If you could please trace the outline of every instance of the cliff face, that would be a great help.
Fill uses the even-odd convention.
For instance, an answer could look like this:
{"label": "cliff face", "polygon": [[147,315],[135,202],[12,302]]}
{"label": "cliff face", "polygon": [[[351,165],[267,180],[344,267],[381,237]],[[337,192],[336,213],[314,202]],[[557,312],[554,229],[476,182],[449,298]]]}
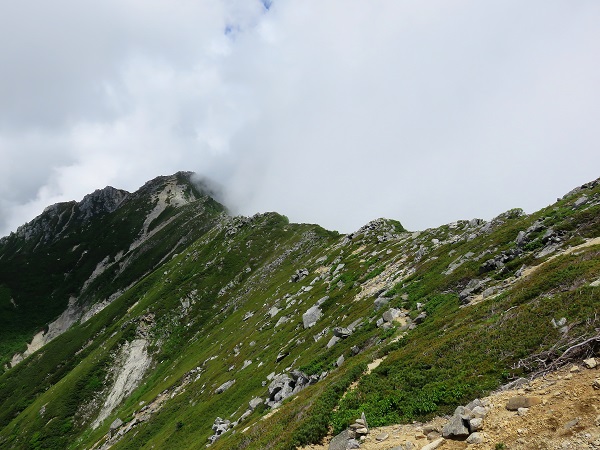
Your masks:
{"label": "cliff face", "polygon": [[[290,448],[318,441],[332,430],[336,435],[363,415],[371,426],[424,420],[433,415],[449,413],[505,383],[564,364],[563,351],[597,334],[600,296],[600,187],[596,181],[579,187],[554,204],[529,216],[515,208],[488,222],[477,219],[460,221],[425,231],[407,232],[398,221],[379,219],[346,236],[312,225],[292,223],[275,213],[233,218],[187,172],[150,181],[134,194],[107,187],[88,196],[81,202],[56,205],[0,243],[0,351],[7,370],[0,377],[0,445],[9,448],[143,448],[197,448],[209,443],[215,448]],[[596,346],[586,345],[585,353],[596,352]]]}

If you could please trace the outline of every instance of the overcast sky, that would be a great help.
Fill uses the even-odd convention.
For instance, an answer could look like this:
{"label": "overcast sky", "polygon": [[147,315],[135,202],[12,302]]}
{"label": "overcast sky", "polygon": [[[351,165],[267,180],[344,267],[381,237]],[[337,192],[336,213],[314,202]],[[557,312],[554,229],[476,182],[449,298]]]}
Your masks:
{"label": "overcast sky", "polygon": [[294,221],[318,223],[347,233],[378,217],[396,218],[412,231],[472,217],[489,219],[514,206],[534,213],[574,187],[600,176],[600,0],[505,0],[329,0],[53,0],[0,1],[0,236],[9,233],[57,201],[80,200],[85,194],[108,185],[133,191],[153,177],[188,169],[216,180],[225,188],[227,205],[236,213],[278,211]]}

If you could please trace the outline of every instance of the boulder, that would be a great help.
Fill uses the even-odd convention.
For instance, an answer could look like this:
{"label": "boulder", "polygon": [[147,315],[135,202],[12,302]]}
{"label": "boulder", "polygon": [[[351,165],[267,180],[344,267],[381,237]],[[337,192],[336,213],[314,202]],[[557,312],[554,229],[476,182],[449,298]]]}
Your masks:
{"label": "boulder", "polygon": [[221,435],[227,431],[230,427],[231,421],[222,419],[219,417],[217,417],[214,422],[212,428],[214,434],[208,438],[211,444],[215,442]]}
{"label": "boulder", "polygon": [[342,339],[336,336],[333,336],[328,343],[327,342],[326,348],[330,348],[334,345],[339,341]]}
{"label": "boulder", "polygon": [[304,268],[300,269],[299,269],[290,277],[290,282],[296,282],[300,281],[310,274],[309,273],[308,269]]}
{"label": "boulder", "polygon": [[270,383],[268,388],[269,396],[265,403],[272,408],[277,406],[286,398],[292,395],[296,384],[292,378],[285,374],[274,377],[273,381]]}
{"label": "boulder", "polygon": [[116,418],[111,424],[110,426],[110,430],[111,432],[117,429],[123,425],[123,421],[119,418]]}
{"label": "boulder", "polygon": [[263,402],[262,398],[258,397],[251,399],[249,403],[249,409],[253,410],[257,407]]}
{"label": "boulder", "polygon": [[470,411],[460,405],[455,411],[454,414],[448,423],[443,427],[442,432],[442,436],[445,438],[465,438],[470,434],[468,426],[469,422],[468,423],[469,415]]}
{"label": "boulder", "polygon": [[473,418],[469,420],[469,428],[471,432],[475,432],[481,430],[483,426],[483,419],[481,418]]}
{"label": "boulder", "polygon": [[310,328],[315,325],[317,321],[321,318],[322,312],[318,305],[314,305],[305,312],[302,317],[304,329]]}
{"label": "boulder", "polygon": [[469,444],[479,444],[483,443],[483,434],[479,432],[473,432],[465,441]]}
{"label": "boulder", "polygon": [[427,316],[427,312],[423,311],[413,320],[414,324],[420,324],[424,321]]}
{"label": "boulder", "polygon": [[401,311],[397,309],[393,308],[389,309],[383,313],[382,317],[385,322],[393,322],[396,318],[400,316]]}
{"label": "boulder", "polygon": [[596,359],[592,357],[593,358],[585,359],[583,362],[584,366],[588,369],[592,369],[597,367],[597,363]]}
{"label": "boulder", "polygon": [[332,439],[329,444],[328,450],[347,450],[347,445],[350,440],[350,434],[348,430],[345,430],[340,433],[334,437]]}
{"label": "boulder", "polygon": [[340,327],[336,327],[332,329],[334,336],[336,336],[343,339],[349,337],[352,333],[352,331],[347,328]]}
{"label": "boulder", "polygon": [[226,382],[219,386],[215,391],[216,394],[220,394],[224,392],[224,391],[228,389],[235,383],[235,379]]}

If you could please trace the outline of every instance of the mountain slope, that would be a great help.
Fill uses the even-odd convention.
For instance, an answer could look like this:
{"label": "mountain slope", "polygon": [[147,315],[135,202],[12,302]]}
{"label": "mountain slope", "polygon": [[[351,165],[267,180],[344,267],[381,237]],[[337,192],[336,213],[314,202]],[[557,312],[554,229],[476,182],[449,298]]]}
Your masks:
{"label": "mountain slope", "polygon": [[[222,207],[207,196],[157,214],[154,183],[96,210],[88,226],[83,218],[69,235],[58,217],[55,228],[16,252],[15,235],[2,241],[2,259],[22,257],[24,264],[57,241],[55,257],[64,257],[60,250],[93,245],[83,233],[86,227],[124,236],[124,244],[104,248],[70,288],[89,306],[111,297],[113,301],[86,321],[80,321],[0,377],[0,445],[11,448],[196,448],[211,442],[214,448],[291,448],[322,439],[331,427],[338,433],[364,412],[372,425],[410,421],[444,413],[515,378],[546,369],[573,342],[597,335],[600,294],[596,282],[600,277],[600,187],[596,181],[580,187],[550,207],[529,216],[513,209],[489,222],[478,220],[464,221],[410,234],[397,222],[381,218],[346,236],[313,225],[293,224],[274,212],[246,218],[226,216]],[[120,250],[123,272],[108,269],[89,282],[97,261],[113,261]],[[383,362],[369,374],[367,363],[382,357]],[[44,277],[44,269],[36,268],[28,277]],[[131,231],[121,223],[134,223]],[[10,284],[11,296],[19,290]]]}
{"label": "mountain slope", "polygon": [[[179,173],[170,177],[160,177],[149,182],[134,194],[108,187],[92,193],[79,202],[60,203],[47,208],[43,214],[0,241],[0,361],[2,365],[37,334],[26,355],[64,331],[75,321],[98,310],[107,304],[117,295],[187,244],[200,236],[212,226],[224,209],[191,180],[192,173]],[[22,357],[17,355],[11,363],[17,363]]]}

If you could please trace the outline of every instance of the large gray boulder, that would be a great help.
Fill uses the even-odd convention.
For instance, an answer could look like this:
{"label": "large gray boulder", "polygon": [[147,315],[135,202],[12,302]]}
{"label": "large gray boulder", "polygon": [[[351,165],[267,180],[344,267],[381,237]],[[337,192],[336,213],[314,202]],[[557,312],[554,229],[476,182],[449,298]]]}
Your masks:
{"label": "large gray boulder", "polygon": [[344,430],[333,438],[330,442],[328,450],[347,450],[347,446],[351,438],[351,436],[348,430]]}
{"label": "large gray boulder", "polygon": [[322,312],[319,305],[314,305],[305,312],[302,317],[303,321],[304,329],[310,328],[315,325],[317,321],[321,318]]}
{"label": "large gray boulder", "polygon": [[443,427],[442,432],[442,436],[445,438],[456,438],[460,439],[468,437],[470,433],[468,426],[469,415],[470,411],[463,407],[459,405],[456,409],[454,414],[448,423]]}

